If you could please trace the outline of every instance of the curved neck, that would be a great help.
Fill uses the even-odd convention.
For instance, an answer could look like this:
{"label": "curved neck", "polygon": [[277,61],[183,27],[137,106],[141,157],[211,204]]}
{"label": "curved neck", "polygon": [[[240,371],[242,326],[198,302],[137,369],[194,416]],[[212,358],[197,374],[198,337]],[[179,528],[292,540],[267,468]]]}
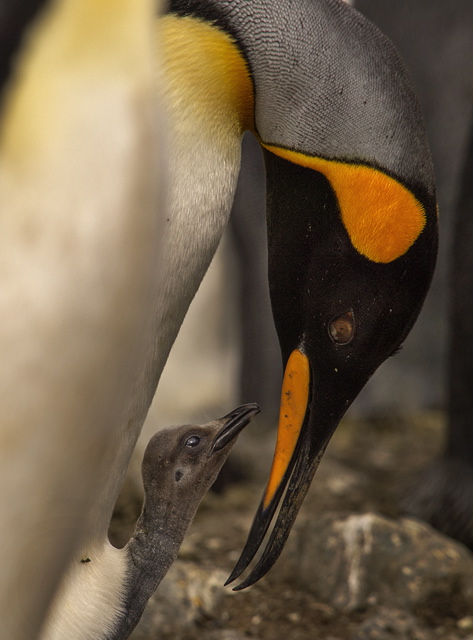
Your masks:
{"label": "curved neck", "polygon": [[152,488],[154,497],[148,493],[142,512],[137,522],[134,534],[123,551],[126,555],[127,570],[125,580],[125,596],[121,615],[116,620],[113,633],[106,636],[106,640],[126,640],[137,624],[149,599],[155,591],[176,558],[186,532],[192,521],[198,506],[207,488],[205,484],[200,492],[197,488],[185,502],[164,486]]}
{"label": "curved neck", "polygon": [[306,155],[361,163],[377,167],[403,179],[407,186],[414,187],[420,183],[428,186],[432,194],[434,190],[433,170],[428,160],[429,152],[423,130],[423,125],[412,81],[392,43],[371,23],[353,8],[336,0],[278,0],[276,4],[262,0],[170,0],[171,10],[181,15],[194,15],[211,22],[232,36],[238,44],[250,68],[255,89],[255,128],[262,142],[279,147],[296,150]]}

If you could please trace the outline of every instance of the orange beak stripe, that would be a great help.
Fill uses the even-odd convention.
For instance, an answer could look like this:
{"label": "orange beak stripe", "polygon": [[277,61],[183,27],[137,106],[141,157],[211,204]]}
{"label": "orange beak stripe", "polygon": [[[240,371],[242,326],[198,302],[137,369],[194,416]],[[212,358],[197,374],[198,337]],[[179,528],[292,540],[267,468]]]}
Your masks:
{"label": "orange beak stripe", "polygon": [[295,449],[307,409],[309,394],[310,368],[308,358],[300,351],[296,349],[291,353],[286,366],[282,385],[280,411],[277,441],[269,480],[265,492],[263,504],[265,508],[269,505],[287,469]]}

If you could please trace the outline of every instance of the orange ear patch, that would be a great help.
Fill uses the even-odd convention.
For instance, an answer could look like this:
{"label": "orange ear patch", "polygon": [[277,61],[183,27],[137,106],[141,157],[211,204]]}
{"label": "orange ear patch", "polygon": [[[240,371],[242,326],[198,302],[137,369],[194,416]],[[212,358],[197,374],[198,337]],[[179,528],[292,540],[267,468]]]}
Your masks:
{"label": "orange ear patch", "polygon": [[322,173],[330,182],[339,202],[342,220],[353,245],[358,252],[374,262],[389,263],[402,255],[410,248],[422,231],[426,222],[425,210],[421,204],[409,190],[396,180],[380,171],[364,165],[346,163],[314,157],[270,145],[262,145],[276,155],[295,163]]}
{"label": "orange ear patch", "polygon": [[264,497],[264,509],[268,506],[282,480],[294,452],[307,409],[309,393],[310,371],[308,358],[300,351],[296,349],[290,354],[285,370],[282,387],[277,442],[270,476]]}

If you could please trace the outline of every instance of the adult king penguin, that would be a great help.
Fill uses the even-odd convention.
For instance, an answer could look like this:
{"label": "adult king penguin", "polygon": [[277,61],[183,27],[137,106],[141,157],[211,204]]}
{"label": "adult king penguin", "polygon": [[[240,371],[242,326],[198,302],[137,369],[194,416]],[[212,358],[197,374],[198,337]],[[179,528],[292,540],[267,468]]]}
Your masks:
{"label": "adult king penguin", "polygon": [[[200,67],[187,56],[188,66],[196,65],[190,117],[194,121],[193,135],[202,135],[201,119],[207,121],[231,98],[238,129],[251,128],[263,146],[267,176],[267,203],[270,292],[285,370],[276,450],[270,477],[244,550],[228,582],[234,580],[245,570],[260,546],[285,489],[286,493],[265,551],[254,570],[237,589],[254,583],[271,567],[281,551],[326,446],[345,411],[378,366],[398,349],[417,317],[432,276],[437,248],[437,217],[433,173],[422,120],[411,81],[391,42],[352,8],[337,0],[280,0],[274,3],[243,0],[174,0],[163,26],[180,34],[193,58],[206,57]],[[216,149],[225,133],[215,126],[206,142]],[[208,161],[208,148],[202,146],[198,164]],[[232,96],[227,92],[230,77],[234,83]],[[231,123],[226,124],[227,138]]]}
{"label": "adult king penguin", "polygon": [[[376,28],[340,0],[187,0],[171,0],[167,15],[157,18],[163,70],[160,82],[166,104],[169,209],[161,265],[161,288],[153,301],[154,323],[142,339],[148,344],[140,372],[128,389],[107,457],[110,473],[101,479],[91,497],[80,545],[62,584],[51,618],[55,623],[42,638],[84,638],[81,628],[65,633],[70,610],[119,599],[119,593],[109,594],[107,573],[96,572],[90,582],[91,567],[110,566],[118,584],[124,568],[104,548],[108,524],[134,446],[175,336],[221,237],[229,213],[239,169],[242,130],[252,129],[263,146],[267,173],[269,277],[273,309],[285,368],[278,439],[271,475],[246,546],[232,577],[236,578],[253,559],[286,487],[286,494],[263,558],[241,588],[262,577],[280,553],[324,450],[343,413],[377,367],[397,349],[415,320],[431,279],[436,254],[437,228],[433,173],[419,109],[410,80],[393,46]],[[83,70],[103,86],[93,63],[104,56],[99,45],[85,56]],[[92,12],[84,11],[82,23],[84,42],[88,33],[100,34]],[[69,59],[81,61],[81,47],[67,48]],[[48,40],[47,22],[42,23],[44,41],[54,44],[54,32]],[[90,157],[95,159],[94,136],[90,136]],[[88,195],[75,189],[74,202]],[[46,431],[42,438],[49,447],[52,439]],[[129,164],[123,164],[123,176],[129,176]],[[80,441],[88,443],[86,430]],[[98,615],[109,615],[103,607]]]}

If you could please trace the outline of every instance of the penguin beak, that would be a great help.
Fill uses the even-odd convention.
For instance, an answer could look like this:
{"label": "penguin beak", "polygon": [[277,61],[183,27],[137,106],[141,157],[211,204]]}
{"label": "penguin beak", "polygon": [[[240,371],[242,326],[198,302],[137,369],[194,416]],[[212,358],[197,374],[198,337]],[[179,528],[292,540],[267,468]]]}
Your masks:
{"label": "penguin beak", "polygon": [[226,584],[230,583],[240,576],[250,564],[261,546],[270,526],[279,504],[282,503],[264,551],[248,577],[234,588],[235,592],[253,584],[263,577],[276,561],[283,549],[325,450],[344,413],[369,378],[369,372],[359,373],[355,380],[336,374],[332,377],[314,356],[309,357],[302,346],[293,350],[287,360],[283,382],[277,441],[270,477],[254,519],[246,544],[238,561]]}
{"label": "penguin beak", "polygon": [[323,433],[319,430],[314,431],[309,423],[310,371],[309,360],[303,352],[296,348],[291,354],[286,365],[282,388],[280,413],[277,442],[270,477],[252,525],[245,548],[226,584],[230,583],[240,576],[255,556],[267,532],[283,493],[287,489],[285,497],[265,550],[255,568],[245,580],[233,589],[236,591],[243,589],[258,581],[272,566],[280,554],[286,541],[330,437],[339,422],[329,430],[329,435],[320,441],[314,440],[313,433]]}
{"label": "penguin beak", "polygon": [[250,422],[252,418],[260,412],[260,407],[255,403],[251,403],[242,405],[231,412],[218,421],[224,422],[223,428],[219,431],[209,454],[209,456],[221,450],[236,439],[241,432]]}
{"label": "penguin beak", "polygon": [[[345,184],[338,183],[338,191],[326,176],[315,168],[289,161],[294,152],[271,149],[268,145],[265,151],[267,185],[269,281],[273,313],[285,367],[277,441],[271,474],[241,556],[226,584],[231,583],[245,571],[259,550],[280,504],[280,508],[263,552],[252,571],[234,590],[240,590],[258,581],[271,567],[280,555],[323,454],[344,413],[380,364],[402,343],[419,312],[433,273],[437,243],[437,223],[434,193],[423,192],[420,200],[401,183],[389,178],[385,184],[383,174],[374,168],[361,168],[363,175],[373,177],[373,184],[384,185],[387,195],[400,193],[402,197],[386,198],[389,206],[406,198],[421,215],[415,238],[409,247],[396,247],[394,255],[382,256],[387,237],[396,236],[396,231],[380,231],[374,221],[379,219],[378,203],[373,202],[367,206],[365,217],[377,243],[364,253],[357,249],[354,236],[344,222],[345,193],[353,194]],[[395,211],[401,221],[396,228],[403,229],[404,207],[396,205]],[[368,185],[366,193],[379,193]],[[348,339],[344,339],[347,327],[349,331]]]}

